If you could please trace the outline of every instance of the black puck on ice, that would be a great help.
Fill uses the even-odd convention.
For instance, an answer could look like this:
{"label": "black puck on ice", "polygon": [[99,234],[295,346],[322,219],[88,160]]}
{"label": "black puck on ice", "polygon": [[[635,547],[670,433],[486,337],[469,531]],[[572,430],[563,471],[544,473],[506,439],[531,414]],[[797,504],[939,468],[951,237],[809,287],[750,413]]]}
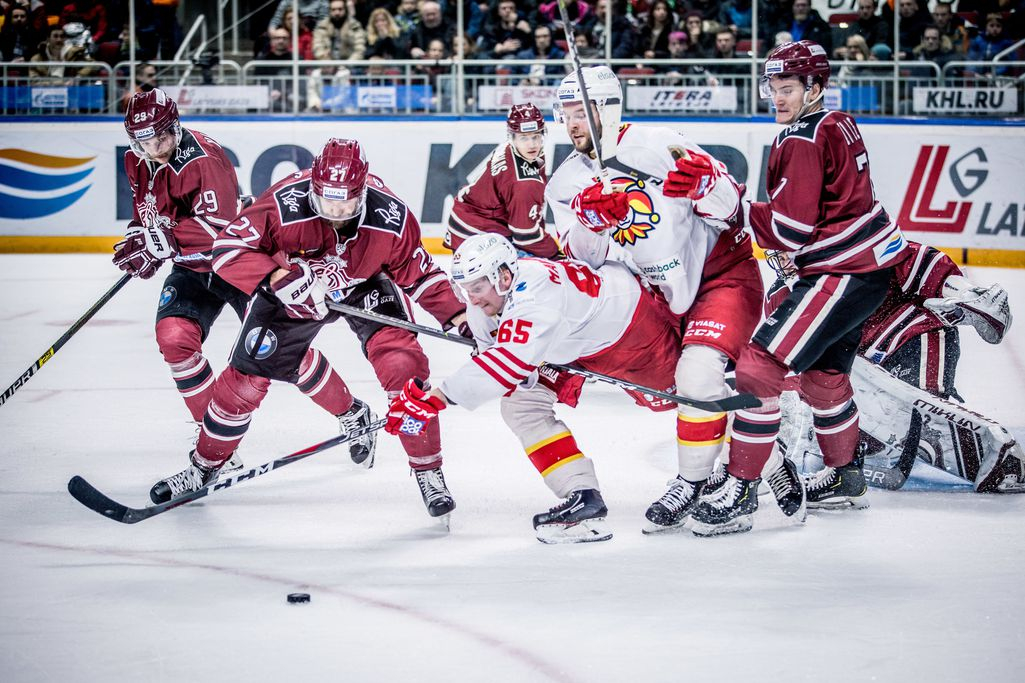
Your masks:
{"label": "black puck on ice", "polygon": [[287,599],[288,603],[293,604],[309,603],[311,599],[310,595],[307,593],[292,593],[287,595]]}

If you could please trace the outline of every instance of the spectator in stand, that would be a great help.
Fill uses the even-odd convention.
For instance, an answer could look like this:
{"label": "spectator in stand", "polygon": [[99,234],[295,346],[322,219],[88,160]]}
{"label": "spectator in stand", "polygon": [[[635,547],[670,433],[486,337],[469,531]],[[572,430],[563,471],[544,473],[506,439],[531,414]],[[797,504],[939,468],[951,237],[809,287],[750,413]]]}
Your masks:
{"label": "spectator in stand", "polygon": [[752,35],[753,4],[751,0],[723,0],[722,8],[727,21],[726,26],[732,30],[739,39],[750,39]]}
{"label": "spectator in stand", "polygon": [[30,61],[40,47],[40,37],[29,23],[29,10],[19,5],[12,5],[8,11],[2,29],[0,29],[0,61],[11,62],[23,62]]}
{"label": "spectator in stand", "polygon": [[784,16],[783,24],[776,29],[790,31],[795,42],[803,40],[809,40],[818,44],[826,50],[827,55],[832,53],[832,38],[831,29],[828,23],[824,21],[817,11],[811,8],[811,0],[794,0],[790,14]]}
{"label": "spectator in stand", "polygon": [[[318,60],[361,60],[365,58],[367,37],[363,27],[354,17],[350,16],[347,0],[330,0],[328,16],[317,23],[312,33],[312,58]],[[310,74],[307,91],[307,111],[322,111],[322,90],[325,77],[331,77],[333,85],[339,93],[349,86],[351,71],[344,66],[313,69]],[[284,16],[291,17],[291,11],[286,11]]]}
{"label": "spectator in stand", "polygon": [[688,35],[690,50],[694,53],[696,57],[707,58],[714,54],[715,48],[715,35],[704,30],[704,21],[700,12],[690,11],[685,15],[684,22],[685,31]]}
{"label": "spectator in stand", "polygon": [[[921,43],[913,50],[914,60],[935,63],[941,69],[949,62],[958,58],[952,47],[948,38],[942,35],[938,27],[931,25],[924,29]],[[923,73],[927,78],[935,73],[930,70],[927,74]]]}
{"label": "spectator in stand", "polygon": [[774,36],[773,48],[778,47],[787,43],[794,42],[791,34],[787,31],[778,31]]}
{"label": "spectator in stand", "polygon": [[420,22],[411,34],[410,45],[410,53],[412,58],[419,59],[424,57],[428,46],[433,39],[440,39],[447,48],[452,45],[452,39],[456,32],[455,24],[446,24],[443,19],[441,4],[433,0],[424,0],[420,6]]}
{"label": "spectator in stand", "polygon": [[414,66],[415,71],[427,75],[427,82],[436,94],[438,91],[438,77],[440,74],[448,71],[450,67],[438,65],[436,62],[440,60],[447,59],[449,55],[446,45],[441,38],[435,38],[428,42],[426,50],[421,58],[426,64]]}
{"label": "spectator in stand", "polygon": [[599,50],[594,44],[591,35],[585,32],[579,32],[574,34],[574,43],[577,49],[578,56],[582,59],[590,59],[599,58],[604,56],[604,52]]}
{"label": "spectator in stand", "polygon": [[[411,34],[419,23],[420,18],[417,0],[400,0],[394,16],[394,19],[403,33]],[[368,30],[372,18],[368,22]]]}
{"label": "spectator in stand", "polygon": [[954,14],[952,2],[941,2],[936,3],[932,11],[932,18],[934,23],[940,31],[941,35],[949,40],[952,48],[956,54],[963,56],[967,55],[970,41],[962,18]]}
{"label": "spectator in stand", "polygon": [[850,77],[855,76],[866,75],[867,69],[861,64],[879,60],[871,50],[864,36],[860,34],[854,33],[847,36],[845,40],[843,59],[847,62],[856,62],[857,65],[844,64],[838,71],[836,79],[839,85],[847,85]]}
{"label": "spectator in stand", "polygon": [[80,22],[86,26],[90,33],[93,43],[99,43],[106,40],[109,28],[106,8],[97,0],[74,0],[76,1],[63,7],[60,17],[60,24]]}
{"label": "spectator in stand", "polygon": [[721,0],[685,0],[687,1],[678,3],[683,6],[688,14],[691,12],[699,12],[703,20],[722,26],[729,24],[729,17],[725,9],[725,3]]}
{"label": "spectator in stand", "polygon": [[636,34],[632,23],[625,15],[627,5],[624,0],[597,0],[594,13],[585,18],[579,29],[578,34],[583,33],[588,34],[588,40],[590,44],[596,47],[598,56],[605,57],[605,42],[606,14],[609,2],[613,1],[612,35],[611,58],[616,59],[630,58],[635,55]]}
{"label": "spectator in stand", "polygon": [[157,71],[156,67],[146,61],[136,65],[135,74],[135,87],[131,90],[127,90],[120,99],[119,104],[119,111],[123,112],[127,110],[129,102],[136,93],[149,91],[157,88]]}
{"label": "spectator in stand", "polygon": [[[900,19],[898,28],[899,34],[899,59],[911,59],[913,49],[921,43],[921,37],[925,27],[933,22],[927,9],[924,9],[925,1],[920,4],[918,0],[897,0]],[[883,16],[892,20],[892,9],[884,5]]]}
{"label": "spectator in stand", "polygon": [[409,34],[403,30],[395,17],[385,8],[376,8],[370,15],[366,32],[367,50],[367,55],[389,60],[410,58]]}
{"label": "spectator in stand", "polygon": [[[297,6],[301,20],[311,29],[319,22],[327,17],[329,12],[329,5],[328,0],[298,0]],[[268,26],[268,34],[271,29],[282,26],[288,27],[284,20],[284,13],[293,8],[293,0],[280,0],[275,12]]]}
{"label": "spectator in stand", "polygon": [[840,59],[846,59],[846,39],[853,35],[858,35],[864,38],[866,44],[878,60],[886,61],[892,59],[892,29],[885,19],[877,15],[876,11],[878,6],[877,0],[858,0],[857,9],[858,19],[849,24],[844,38],[845,44],[835,48],[834,56]]}
{"label": "spectator in stand", "polygon": [[310,60],[314,59],[313,48],[313,41],[314,39],[312,30],[303,21],[295,21],[292,10],[288,8],[283,15],[280,27],[288,31],[291,35],[293,31],[298,30],[298,47],[300,60]]}
{"label": "spectator in stand", "polygon": [[177,19],[179,0],[152,0],[154,25],[158,39],[160,60],[173,60],[184,38],[182,28]]}
{"label": "spectator in stand", "polygon": [[[88,29],[81,22],[71,22],[63,26],[65,41],[61,61],[72,62],[93,63],[92,50],[92,36]],[[95,66],[66,67],[64,73],[67,84],[77,84],[77,80],[99,75],[103,72],[103,68]]]}
{"label": "spectator in stand", "polygon": [[669,53],[668,46],[668,35],[674,30],[673,23],[674,17],[667,0],[655,0],[651,6],[644,24],[641,29],[638,48],[638,55],[647,59],[660,59],[668,57]]}
{"label": "spectator in stand", "polygon": [[533,47],[520,51],[515,56],[518,60],[552,61],[552,64],[537,64],[527,67],[520,67],[519,72],[531,75],[532,84],[537,85],[543,83],[545,75],[557,75],[561,77],[567,73],[566,66],[563,62],[566,54],[563,50],[554,45],[551,27],[545,24],[540,24],[533,30]]}
{"label": "spectator in stand", "polygon": [[261,81],[266,82],[270,90],[271,111],[283,112],[292,111],[292,104],[293,84],[291,62],[293,58],[291,50],[291,35],[287,29],[279,26],[268,31],[268,46],[255,57],[257,61],[278,61],[283,63],[279,66],[270,65],[254,67],[253,76],[260,77]]}
{"label": "spectator in stand", "polygon": [[[971,41],[969,50],[968,59],[974,61],[990,61],[999,53],[1011,46],[1013,42],[1010,38],[1006,37],[1004,31],[1004,19],[1000,13],[992,13],[986,16],[985,31]],[[1001,75],[1008,69],[1004,67],[995,71],[995,75]]]}
{"label": "spectator in stand", "polygon": [[518,12],[516,0],[498,0],[494,7],[494,11],[483,26],[478,42],[481,51],[493,59],[510,59],[515,57],[518,52],[532,47],[533,38],[530,25]]}
{"label": "spectator in stand", "polygon": [[[715,33],[716,47],[712,58],[718,60],[736,59],[741,56],[736,53],[736,35],[728,28],[721,28]],[[717,64],[709,67],[716,75],[728,77],[732,75],[750,73],[750,64]],[[720,83],[719,79],[711,78],[709,83],[714,86]],[[741,83],[734,82],[726,84],[739,85]]]}
{"label": "spectator in stand", "polygon": [[[55,26],[50,29],[47,39],[40,44],[36,53],[32,56],[30,61],[34,63],[45,62],[59,62],[61,59],[65,38],[63,27]],[[34,65],[29,70],[29,75],[35,82],[57,84],[63,83],[64,75],[64,66],[48,66]]]}
{"label": "spectator in stand", "polygon": [[[694,65],[666,64],[657,66],[657,72],[665,74],[664,85],[680,85],[684,83],[684,79],[688,76],[705,74],[705,70],[701,67]],[[681,31],[670,32],[668,39],[669,59],[690,59],[688,52],[690,46],[686,32]]]}

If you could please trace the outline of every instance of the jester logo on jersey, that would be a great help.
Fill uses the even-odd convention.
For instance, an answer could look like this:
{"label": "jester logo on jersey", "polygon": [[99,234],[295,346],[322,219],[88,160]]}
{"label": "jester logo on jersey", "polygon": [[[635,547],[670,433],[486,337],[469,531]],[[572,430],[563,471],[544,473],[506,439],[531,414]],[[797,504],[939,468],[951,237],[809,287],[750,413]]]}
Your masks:
{"label": "jester logo on jersey", "polygon": [[612,238],[621,245],[634,244],[637,240],[646,238],[649,232],[654,229],[661,220],[661,216],[655,211],[653,199],[649,196],[646,181],[623,178],[613,182],[618,187],[622,187],[624,192],[628,195],[628,204],[631,210],[626,217],[613,232]]}

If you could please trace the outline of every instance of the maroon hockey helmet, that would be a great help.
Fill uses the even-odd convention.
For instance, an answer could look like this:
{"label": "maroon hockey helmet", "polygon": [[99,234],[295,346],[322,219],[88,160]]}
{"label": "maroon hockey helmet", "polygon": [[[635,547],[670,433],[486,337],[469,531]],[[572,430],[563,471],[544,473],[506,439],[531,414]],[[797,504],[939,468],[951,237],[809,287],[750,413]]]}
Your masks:
{"label": "maroon hockey helmet", "polygon": [[156,88],[149,91],[135,93],[127,104],[124,126],[129,137],[132,150],[142,158],[152,158],[142,143],[159,137],[166,131],[170,130],[174,136],[174,148],[180,143],[182,133],[177,105],[163,90]]}
{"label": "maroon hockey helmet", "polygon": [[507,128],[510,136],[517,133],[538,133],[545,134],[545,120],[543,115],[539,108],[532,104],[525,104],[513,105],[507,116]]}
{"label": "maroon hockey helmet", "polygon": [[361,215],[365,200],[369,165],[359,142],[351,139],[331,138],[315,158],[312,166],[310,200],[311,206],[318,216],[331,221],[346,221]]}
{"label": "maroon hockey helmet", "polygon": [[772,76],[790,77],[798,77],[807,89],[817,82],[825,90],[828,86],[830,74],[830,66],[825,49],[818,44],[807,40],[785,43],[773,49],[768,55],[765,62],[760,87],[762,98],[772,97],[769,82]]}

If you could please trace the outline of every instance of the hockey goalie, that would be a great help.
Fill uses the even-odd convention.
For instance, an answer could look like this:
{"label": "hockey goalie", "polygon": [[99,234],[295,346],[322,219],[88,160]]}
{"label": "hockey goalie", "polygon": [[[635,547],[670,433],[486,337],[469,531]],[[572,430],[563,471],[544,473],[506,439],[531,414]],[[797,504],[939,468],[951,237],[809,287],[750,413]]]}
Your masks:
{"label": "hockey goalie", "polygon": [[[959,326],[973,326],[986,343],[999,344],[1012,322],[1006,291],[996,284],[986,288],[972,284],[946,255],[932,247],[910,242],[913,254],[895,269],[889,297],[867,323],[851,375],[856,401],[862,411],[859,456],[864,459],[864,473],[870,486],[893,489],[901,488],[917,459],[972,484],[977,492],[1008,493],[1025,492],[1025,452],[1012,434],[998,423],[965,407],[953,384],[960,351]],[[779,438],[780,448],[805,471],[820,469],[822,457],[815,438],[810,410],[793,391],[784,394],[783,423]],[[767,259],[779,277],[767,295],[767,309],[780,299],[794,273],[786,253],[768,252]]]}

